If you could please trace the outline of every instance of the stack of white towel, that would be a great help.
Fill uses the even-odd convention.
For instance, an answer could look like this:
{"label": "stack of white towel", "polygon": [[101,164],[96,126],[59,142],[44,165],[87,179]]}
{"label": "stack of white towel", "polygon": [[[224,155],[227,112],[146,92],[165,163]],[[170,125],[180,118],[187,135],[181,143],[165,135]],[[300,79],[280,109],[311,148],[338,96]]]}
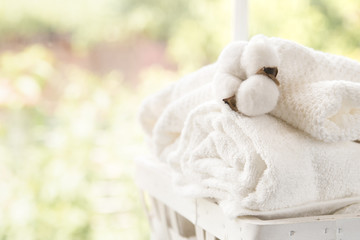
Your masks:
{"label": "stack of white towel", "polygon": [[268,114],[253,117],[249,117],[233,110],[218,97],[219,77],[229,74],[239,79],[239,85],[247,76],[247,64],[242,55],[251,42],[238,42],[230,45],[233,50],[228,58],[222,56],[215,64],[204,67],[173,84],[145,100],[140,112],[140,121],[157,158],[170,164],[173,170],[174,186],[180,192],[189,196],[214,198],[229,216],[253,215],[263,218],[275,218],[327,214],[331,214],[337,211],[346,212],[346,207],[360,202],[360,144],[352,141],[360,139],[360,64],[347,58],[316,51],[285,39],[260,37],[276,51],[279,87],[279,98],[275,108]]}

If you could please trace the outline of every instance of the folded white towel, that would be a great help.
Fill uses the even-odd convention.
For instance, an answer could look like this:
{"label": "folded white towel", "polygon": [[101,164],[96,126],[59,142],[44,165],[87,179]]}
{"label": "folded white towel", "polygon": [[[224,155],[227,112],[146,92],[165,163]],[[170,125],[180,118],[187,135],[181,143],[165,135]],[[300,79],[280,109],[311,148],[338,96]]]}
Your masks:
{"label": "folded white towel", "polygon": [[[142,106],[140,113],[140,121],[158,158],[163,161],[169,161],[176,173],[177,186],[185,193],[194,196],[211,197],[216,198],[227,213],[233,216],[240,215],[254,215],[266,218],[295,216],[330,213],[347,205],[359,202],[360,190],[360,158],[360,145],[349,141],[360,138],[360,86],[357,76],[360,72],[358,63],[345,58],[315,51],[292,42],[275,38],[268,39],[276,50],[280,60],[278,77],[280,94],[278,104],[271,114],[250,118],[234,112],[213,94],[214,77],[226,73],[226,67],[221,66],[221,62],[202,68],[147,99]],[[236,68],[227,68],[241,82],[246,74],[242,64],[231,64]],[[246,43],[242,42],[238,55],[246,48]],[[296,128],[291,127],[277,118],[282,119]],[[326,143],[322,140],[336,143]]]}
{"label": "folded white towel", "polygon": [[340,56],[325,53],[313,50],[292,42],[276,38],[273,38],[269,40],[277,48],[281,62],[279,68],[278,78],[281,83],[280,88],[282,93],[278,102],[278,106],[273,113],[276,116],[307,132],[316,137],[325,141],[332,141],[353,140],[360,139],[360,64],[353,60]]}
{"label": "folded white towel", "polygon": [[327,143],[317,140],[277,119],[268,115],[251,118],[235,113],[227,106],[220,102],[208,102],[194,109],[187,119],[176,148],[172,149],[167,158],[176,172],[176,186],[180,193],[195,197],[208,197],[215,198],[223,208],[226,214],[231,216],[246,215],[254,215],[264,218],[289,217],[332,213],[336,210],[360,200],[360,175],[358,171],[360,167],[360,145],[352,142]]}
{"label": "folded white towel", "polygon": [[151,148],[160,159],[166,161],[165,156],[167,152],[171,151],[171,146],[175,143],[179,136],[190,111],[195,107],[205,102],[213,99],[211,88],[211,82],[216,70],[216,64],[206,66],[195,72],[185,77],[179,81],[171,85],[159,92],[147,98],[143,103],[139,113],[139,120],[148,138],[148,142]]}
{"label": "folded white towel", "polygon": [[[264,36],[255,36],[249,43],[243,42],[232,43],[225,49],[219,58],[219,67],[215,76],[213,88],[219,92],[219,98],[225,98],[236,92],[242,81],[250,77],[248,72],[254,72],[254,66],[258,67],[275,64],[278,68],[277,78],[280,83],[280,96],[277,107],[270,113],[321,140],[332,142],[360,139],[360,63],[344,57],[316,51],[293,42],[277,38],[268,38]],[[253,47],[252,42],[256,42],[262,39],[268,45],[270,50],[263,49],[257,51],[258,57],[254,60],[249,53],[243,56],[249,46]],[[268,60],[262,60],[261,55]]]}

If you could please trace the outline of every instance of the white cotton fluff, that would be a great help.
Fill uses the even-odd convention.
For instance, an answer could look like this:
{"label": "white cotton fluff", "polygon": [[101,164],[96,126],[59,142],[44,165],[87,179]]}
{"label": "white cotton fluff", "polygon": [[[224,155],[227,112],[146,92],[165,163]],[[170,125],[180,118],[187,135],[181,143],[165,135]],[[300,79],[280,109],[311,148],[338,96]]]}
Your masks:
{"label": "white cotton fluff", "polygon": [[276,107],[279,96],[279,91],[277,85],[269,77],[262,75],[253,75],[246,80],[241,83],[239,88],[236,94],[236,105],[238,110],[242,113],[248,116],[256,116],[268,113],[272,111]]}
{"label": "white cotton fluff", "polygon": [[218,100],[222,100],[229,97],[234,96],[241,83],[241,80],[234,76],[233,75],[220,72],[217,72],[213,80],[212,86],[214,95]]}
{"label": "white cotton fluff", "polygon": [[217,63],[217,72],[213,79],[212,86],[214,95],[216,99],[220,100],[234,96],[242,80],[247,78],[245,72],[241,67],[241,63],[240,62],[243,51],[247,44],[247,42],[241,41],[233,42],[226,46],[219,56]]}
{"label": "white cotton fluff", "polygon": [[245,73],[243,69],[241,67],[241,60],[242,54],[248,43],[244,41],[237,41],[229,44],[224,48],[219,56],[217,61],[218,63],[218,71],[220,72],[227,73],[239,78],[240,79],[245,79]]}
{"label": "white cotton fluff", "polygon": [[251,39],[244,51],[242,56],[241,61],[242,66],[246,73],[247,77],[249,77],[257,73],[258,70],[264,67],[275,67],[279,66],[280,61],[276,49],[272,45],[269,40],[265,38],[260,35],[255,37]]}

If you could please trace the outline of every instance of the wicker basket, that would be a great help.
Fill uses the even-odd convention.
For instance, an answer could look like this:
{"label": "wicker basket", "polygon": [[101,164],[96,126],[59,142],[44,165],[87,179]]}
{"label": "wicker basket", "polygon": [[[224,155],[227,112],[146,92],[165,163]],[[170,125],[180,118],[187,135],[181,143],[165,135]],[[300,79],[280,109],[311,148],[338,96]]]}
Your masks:
{"label": "wicker basket", "polygon": [[146,159],[136,161],[137,169],[136,179],[141,192],[142,199],[151,224],[152,233],[151,234],[153,240],[264,240],[360,240],[360,215],[334,215],[298,218],[270,220],[261,220],[256,218],[246,217],[234,219],[230,219],[225,216],[217,204],[205,199],[191,199],[180,196],[172,191],[170,175],[165,166]]}

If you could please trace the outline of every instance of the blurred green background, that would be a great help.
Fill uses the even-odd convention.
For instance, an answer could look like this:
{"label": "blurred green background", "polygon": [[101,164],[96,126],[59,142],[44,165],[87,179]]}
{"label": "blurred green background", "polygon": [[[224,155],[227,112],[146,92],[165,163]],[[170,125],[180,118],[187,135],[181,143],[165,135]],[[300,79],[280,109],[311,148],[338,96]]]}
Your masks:
{"label": "blurred green background", "polygon": [[[136,115],[142,99],[183,75],[215,60],[223,47],[231,41],[231,26],[232,2],[223,0],[190,1],[182,0],[76,0],[2,0],[0,4],[0,217],[0,239],[17,240],[128,240],[149,239],[149,227],[138,199],[138,191],[133,181],[135,156],[147,153],[142,134],[136,120]],[[321,50],[360,59],[360,0],[337,1],[333,0],[249,0],[249,21],[250,35],[261,33],[293,40],[305,45]]]}

